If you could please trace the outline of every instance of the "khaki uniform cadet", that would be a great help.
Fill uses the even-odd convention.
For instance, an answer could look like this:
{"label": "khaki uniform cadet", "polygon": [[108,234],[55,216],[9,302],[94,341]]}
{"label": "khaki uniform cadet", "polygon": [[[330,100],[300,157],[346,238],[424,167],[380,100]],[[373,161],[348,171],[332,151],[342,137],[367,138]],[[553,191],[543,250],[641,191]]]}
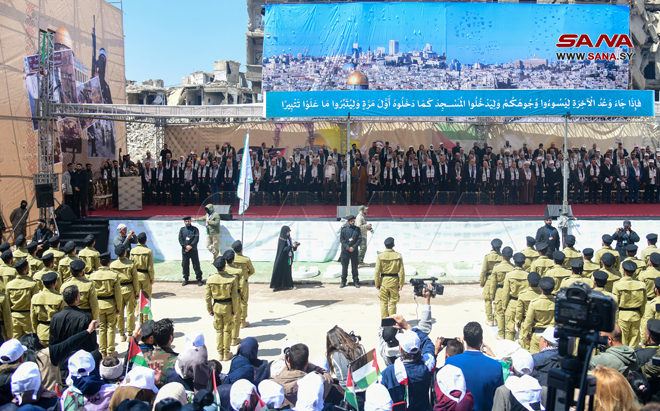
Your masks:
{"label": "khaki uniform cadet", "polygon": [[18,273],[17,277],[8,283],[6,289],[6,293],[12,313],[13,327],[13,338],[19,339],[24,335],[33,332],[30,314],[31,300],[33,296],[39,292],[38,284],[28,277],[28,272],[29,268],[26,258],[16,263],[15,267]]}
{"label": "khaki uniform cadet", "polygon": [[555,287],[552,293],[554,295],[556,295],[560,288],[563,280],[571,276],[571,271],[567,270],[563,265],[565,259],[565,255],[562,251],[556,250],[553,254],[554,266],[547,270],[544,277],[549,277],[554,279],[555,283]]}
{"label": "khaki uniform cadet", "polygon": [[118,273],[109,267],[111,258],[109,253],[100,254],[100,259],[101,267],[97,271],[92,273],[89,278],[93,282],[97,297],[99,306],[99,317],[100,321],[99,332],[99,350],[103,356],[113,355],[115,351],[115,338],[117,318],[118,313],[122,305],[122,290]]}
{"label": "khaki uniform cadet", "polygon": [[[111,263],[110,268],[117,272],[119,277],[122,293],[122,304],[119,308],[118,330],[121,337],[121,342],[126,342],[126,328],[128,328],[128,334],[132,336],[135,326],[136,290],[139,289],[137,272],[134,263],[126,257],[126,249],[123,244],[115,246],[115,253],[118,259]],[[126,316],[127,327],[125,328],[124,313]]]}
{"label": "khaki uniform cadet", "polygon": [[36,250],[37,252],[38,243],[33,241],[28,244],[27,248],[28,254],[27,258],[29,266],[29,276],[33,279],[34,274],[44,268],[44,264],[42,262],[39,258],[35,256]]}
{"label": "khaki uniform cadet", "polygon": [[[8,243],[10,242],[5,242],[1,244],[0,245],[0,254],[4,253],[6,251],[10,251],[10,252],[13,258],[13,254],[10,249],[11,247],[12,246]],[[3,259],[1,262],[0,260],[0,267],[4,267],[8,265],[7,264]]]}
{"label": "khaki uniform cadet", "polygon": [[602,236],[602,248],[596,252],[595,257],[595,263],[598,264],[601,262],[603,255],[608,253],[613,255],[616,261],[615,266],[616,270],[619,270],[621,268],[620,263],[620,255],[617,250],[612,249],[611,244],[613,240],[611,235],[606,234]]}
{"label": "khaki uniform cadet", "polygon": [[41,277],[44,284],[44,290],[37,293],[31,299],[31,308],[30,315],[31,317],[32,331],[36,333],[43,346],[47,347],[49,343],[50,331],[50,323],[53,315],[63,310],[66,305],[63,300],[62,295],[55,290],[58,275],[54,272],[50,272]]}
{"label": "khaki uniform cadet", "polygon": [[527,244],[527,248],[526,248],[520,252],[527,258],[523,266],[523,270],[529,272],[531,265],[539,256],[538,252],[534,248],[536,241],[534,237],[528,236],[526,238]]}
{"label": "khaki uniform cadet", "polygon": [[92,319],[99,319],[99,306],[95,287],[93,282],[87,278],[84,272],[86,265],[82,260],[77,260],[72,262],[70,266],[72,275],[72,279],[67,284],[66,286],[75,285],[79,288],[80,298],[78,305],[79,309],[89,314]]}
{"label": "khaki uniform cadet", "polygon": [[564,265],[563,263],[564,268],[569,269],[571,268],[570,261],[574,259],[578,259],[582,260],[583,258],[582,253],[574,248],[576,241],[575,237],[572,235],[568,235],[564,238],[564,242],[566,246],[563,250],[565,256]]}
{"label": "khaki uniform cadet", "polygon": [[615,261],[614,255],[609,253],[605,253],[601,258],[601,262],[603,266],[600,271],[604,271],[608,273],[608,279],[605,288],[607,291],[612,292],[613,284],[621,278],[621,273],[614,267]]}
{"label": "khaki uniform cadet", "polygon": [[240,304],[238,290],[237,278],[225,272],[226,264],[224,257],[219,257],[215,259],[213,264],[218,272],[208,277],[206,284],[206,302],[207,310],[214,318],[214,325],[217,335],[217,349],[220,360],[227,361],[231,359],[230,344],[232,333],[232,328],[234,317],[239,309]]}
{"label": "khaki uniform cadet", "polygon": [[635,280],[632,278],[637,268],[634,262],[625,260],[622,266],[626,275],[614,284],[612,292],[615,296],[618,306],[618,323],[622,332],[622,343],[634,349],[638,347],[640,340],[640,323],[645,311],[646,299],[645,285],[640,281]]}
{"label": "khaki uniform cadet", "polygon": [[584,266],[583,269],[583,277],[588,277],[592,278],[594,272],[598,271],[600,269],[600,265],[595,263],[591,260],[594,254],[594,250],[591,248],[585,248],[583,251]]}
{"label": "khaki uniform cadet", "polygon": [[[522,328],[522,322],[528,310],[530,303],[541,295],[541,291],[539,287],[539,283],[541,278],[539,274],[535,272],[528,273],[527,279],[529,287],[523,290],[519,293],[515,311],[515,323],[520,331]],[[529,349],[530,341],[523,338],[521,333],[519,336],[519,344],[528,351]]]}
{"label": "khaki uniform cadet", "polygon": [[660,267],[660,253],[652,253],[649,258],[648,267],[639,275],[637,279],[645,283],[646,291],[646,295],[647,301],[655,297],[654,288],[654,282],[656,278],[660,277],[660,270],[657,268]]}
{"label": "khaki uniform cadet", "polygon": [[48,240],[50,245],[48,252],[53,254],[55,259],[54,268],[59,272],[58,267],[59,269],[59,262],[65,257],[65,253],[59,250],[59,236],[55,235]]}
{"label": "khaki uniform cadet", "polygon": [[[94,236],[90,234],[91,235],[86,236],[84,240],[86,247],[78,252],[78,256],[85,264],[85,274],[88,275],[97,270],[100,266],[99,258],[100,254],[94,247],[95,245],[95,240]],[[93,317],[94,320],[98,317]]]}
{"label": "khaki uniform cadet", "polygon": [[248,279],[256,272],[252,263],[249,257],[243,255],[242,252],[243,246],[241,240],[237,240],[231,245],[235,253],[235,257],[233,265],[242,269],[243,274],[242,279],[242,284],[238,284],[241,291],[241,321],[240,328],[246,328],[250,324],[245,320],[247,319],[249,292],[249,283]]}
{"label": "khaki uniform cadet", "polygon": [[621,262],[627,261],[631,261],[635,263],[637,267],[637,269],[633,276],[634,279],[638,279],[639,274],[646,269],[647,263],[635,257],[638,250],[638,245],[630,244],[626,246],[626,251],[627,257]]}
{"label": "khaki uniform cadet", "polygon": [[[131,250],[130,259],[135,265],[138,277],[138,288],[136,291],[136,295],[138,295],[141,289],[146,299],[151,300],[152,292],[152,286],[155,276],[153,255],[153,251],[146,246],[147,237],[146,233],[142,232],[137,235],[138,245]],[[136,314],[139,320],[139,325],[149,320],[148,314],[139,314],[139,303],[136,307],[137,311]]]}
{"label": "khaki uniform cadet", "polygon": [[[44,265],[44,267],[32,276],[32,279],[37,282],[39,286],[39,290],[42,291],[44,288],[42,280],[43,275],[50,272],[57,272],[54,268],[54,254],[48,252],[42,256],[41,260]],[[59,292],[61,287],[59,276],[56,282],[56,291]]]}
{"label": "khaki uniform cadet", "polygon": [[539,285],[542,291],[542,295],[530,303],[522,327],[520,334],[524,340],[529,341],[529,349],[530,353],[535,354],[539,352],[539,337],[545,330],[548,326],[554,325],[555,298],[552,294],[555,287],[555,280],[549,277],[545,277],[540,280]]}
{"label": "khaki uniform cadet", "polygon": [[513,257],[515,268],[506,274],[502,292],[502,306],[505,316],[505,338],[512,341],[515,339],[516,329],[516,324],[515,317],[519,294],[528,286],[528,273],[523,270],[526,259],[525,255],[521,253],[515,253]]}
{"label": "khaki uniform cadet", "polygon": [[547,254],[548,250],[548,245],[545,243],[537,243],[536,248],[539,256],[532,264],[530,268],[530,272],[536,272],[542,277],[544,276],[547,270],[551,268],[554,264],[552,260],[548,258]]}
{"label": "khaki uniform cadet", "polygon": [[584,264],[584,260],[575,258],[575,259],[571,260],[571,275],[563,279],[559,288],[567,288],[574,283],[581,282],[587,284],[592,290],[595,286],[594,281],[590,278],[582,276]]}
{"label": "khaki uniform cadet", "polygon": [[375,268],[375,288],[379,290],[378,297],[380,301],[381,313],[381,318],[386,318],[397,313],[397,304],[400,298],[399,293],[405,282],[405,272],[402,255],[393,250],[395,240],[391,237],[387,237],[384,243],[386,250],[378,255]]}
{"label": "khaki uniform cadet", "polygon": [[501,240],[496,238],[491,241],[492,250],[485,256],[480,277],[480,285],[483,289],[482,295],[485,305],[485,309],[488,325],[491,326],[495,325],[494,320],[492,306],[492,300],[490,297],[490,293],[488,285],[489,278],[495,265],[502,261],[502,257],[500,253],[500,249],[502,244]]}
{"label": "khaki uniform cadet", "polygon": [[610,275],[606,272],[601,270],[597,270],[593,275],[593,279],[595,284],[594,291],[599,291],[604,295],[613,299],[616,300],[616,297],[610,292],[606,290],[606,285]]}
{"label": "khaki uniform cadet", "polygon": [[[654,289],[655,297],[647,302],[640,326],[643,327],[647,324],[649,319],[656,319],[660,320],[660,313],[656,309],[657,305],[660,304],[660,278],[656,278],[654,281]],[[643,345],[647,344],[646,334],[642,328],[641,341]]]}
{"label": "khaki uniform cadet", "polygon": [[242,269],[233,265],[235,254],[235,252],[231,249],[224,251],[223,256],[226,262],[225,271],[236,278],[237,289],[239,301],[239,307],[237,312],[235,312],[235,317],[232,324],[232,335],[231,346],[235,346],[240,344],[242,340],[239,338],[241,311],[242,307],[240,299],[241,297],[241,291],[240,287],[243,275]]}
{"label": "khaki uniform cadet", "polygon": [[79,259],[75,254],[76,247],[74,241],[69,241],[62,247],[62,251],[65,253],[65,257],[60,260],[58,267],[58,271],[60,278],[60,284],[67,282],[71,277],[69,264],[73,261]]}
{"label": "khaki uniform cadet", "polygon": [[498,338],[504,339],[505,335],[505,324],[503,298],[503,291],[506,274],[513,271],[515,267],[511,263],[511,258],[513,255],[513,251],[511,247],[505,247],[502,250],[502,255],[503,261],[497,264],[493,269],[489,283],[489,295],[492,301],[494,301],[494,317],[497,323],[498,329]]}
{"label": "khaki uniform cadet", "polygon": [[2,317],[0,323],[0,333],[5,342],[6,341],[13,338],[13,326],[12,315],[11,311],[8,296],[4,293],[0,293],[0,309]]}
{"label": "khaki uniform cadet", "polygon": [[650,255],[653,253],[660,253],[660,249],[658,249],[656,245],[657,241],[657,234],[651,233],[646,236],[648,245],[648,247],[643,250],[641,255],[641,259],[648,265]]}
{"label": "khaki uniform cadet", "polygon": [[23,259],[27,259],[29,254],[25,247],[26,243],[26,239],[24,235],[20,235],[16,238],[15,242],[16,248],[13,253],[14,264],[16,264],[19,260]]}
{"label": "khaki uniform cadet", "polygon": [[8,282],[15,278],[18,274],[16,270],[13,266],[13,255],[11,250],[6,250],[2,252],[0,257],[0,261],[4,264],[0,266],[0,285],[2,289],[4,293]]}

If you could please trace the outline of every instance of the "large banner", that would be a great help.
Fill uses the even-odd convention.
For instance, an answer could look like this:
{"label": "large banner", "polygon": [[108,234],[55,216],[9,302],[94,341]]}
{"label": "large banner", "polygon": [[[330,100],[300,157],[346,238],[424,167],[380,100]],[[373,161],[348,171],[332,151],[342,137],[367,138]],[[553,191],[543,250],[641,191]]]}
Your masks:
{"label": "large banner", "polygon": [[[394,91],[415,90],[434,91],[420,100],[434,99],[430,114],[403,113],[395,110],[350,113],[357,115],[447,115],[435,109],[437,100],[452,104],[445,96],[444,90],[561,89],[628,90],[630,60],[634,52],[629,29],[629,7],[614,5],[576,5],[493,3],[406,3],[374,3],[279,5],[266,6],[262,89],[267,92],[343,91],[344,98],[377,101],[373,93],[366,97],[361,95],[362,90],[375,90],[379,97],[399,101],[403,95]],[[338,111],[332,103],[324,107],[319,101],[320,108],[314,115],[345,116],[348,110]],[[266,112],[269,117],[284,115],[291,117],[305,116],[306,111],[298,109],[292,114],[283,110]],[[489,111],[481,114],[462,113],[458,115],[528,115],[523,112],[510,113]],[[538,111],[535,115],[557,115],[556,111]],[[337,105],[342,105],[340,99],[332,96]],[[596,115],[606,115],[602,108]],[[277,108],[275,101],[268,109]]]}

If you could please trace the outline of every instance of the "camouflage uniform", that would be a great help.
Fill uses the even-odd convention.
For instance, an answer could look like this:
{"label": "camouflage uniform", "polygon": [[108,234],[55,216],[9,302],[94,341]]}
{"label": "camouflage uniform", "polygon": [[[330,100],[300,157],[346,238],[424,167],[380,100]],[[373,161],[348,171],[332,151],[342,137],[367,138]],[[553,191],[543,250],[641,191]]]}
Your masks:
{"label": "camouflage uniform", "polygon": [[164,349],[160,347],[157,347],[152,350],[143,352],[145,359],[149,365],[157,361],[162,365],[162,374],[160,380],[156,382],[157,387],[161,387],[167,383],[167,375],[168,371],[173,370],[175,366],[176,361],[179,355],[170,349]]}

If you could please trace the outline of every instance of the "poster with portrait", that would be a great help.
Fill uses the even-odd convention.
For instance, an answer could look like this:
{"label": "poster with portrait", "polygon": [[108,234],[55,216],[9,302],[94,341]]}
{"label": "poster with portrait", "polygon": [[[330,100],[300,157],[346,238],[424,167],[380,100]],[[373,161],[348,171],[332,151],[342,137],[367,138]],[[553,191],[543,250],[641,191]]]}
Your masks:
{"label": "poster with portrait", "polygon": [[116,149],[115,136],[116,138],[115,123],[113,120],[104,119],[100,119],[86,129],[87,141],[87,158],[99,158],[112,159],[116,158]]}
{"label": "poster with portrait", "polygon": [[60,144],[62,152],[67,153],[75,153],[77,154],[82,152],[82,146],[83,132],[78,118],[71,117],[67,117],[57,121],[57,130],[59,134]]}

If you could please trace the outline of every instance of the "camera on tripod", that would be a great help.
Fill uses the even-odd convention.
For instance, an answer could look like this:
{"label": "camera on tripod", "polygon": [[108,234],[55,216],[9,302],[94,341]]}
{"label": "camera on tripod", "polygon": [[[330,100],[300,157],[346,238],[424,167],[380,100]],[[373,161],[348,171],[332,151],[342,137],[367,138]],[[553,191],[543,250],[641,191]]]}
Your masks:
{"label": "camera on tripod", "polygon": [[615,301],[599,292],[592,292],[591,288],[585,283],[577,282],[567,288],[563,288],[557,293],[555,303],[555,321],[558,326],[564,329],[575,329],[568,333],[576,337],[582,337],[590,332],[611,332],[614,328],[616,317],[617,305]]}
{"label": "camera on tripod", "polygon": [[[414,295],[418,297],[423,297],[424,290],[431,293],[431,297],[433,298],[437,295],[443,295],[444,291],[444,287],[442,284],[436,283],[437,279],[438,278],[433,277],[425,279],[411,279],[410,283],[414,288]],[[431,282],[427,284],[428,280]]]}

